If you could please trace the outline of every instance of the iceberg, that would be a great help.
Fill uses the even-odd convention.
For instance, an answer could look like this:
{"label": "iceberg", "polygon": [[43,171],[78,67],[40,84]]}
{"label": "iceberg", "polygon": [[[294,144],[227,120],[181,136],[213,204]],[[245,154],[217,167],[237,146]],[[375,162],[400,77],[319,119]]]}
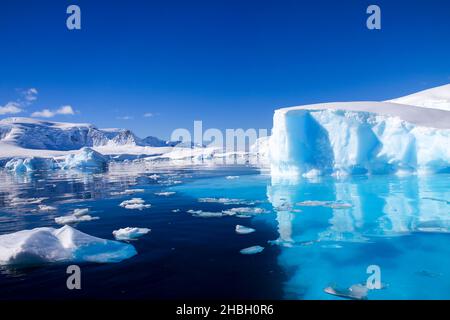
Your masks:
{"label": "iceberg", "polygon": [[258,246],[254,246],[242,249],[241,251],[240,249],[240,253],[246,255],[256,254],[262,252],[264,249],[264,247],[257,245]]}
{"label": "iceberg", "polygon": [[339,102],[308,105],[275,110],[272,135],[269,141],[271,170],[272,176],[284,177],[301,176],[310,178],[318,175],[331,174],[337,175],[405,173],[437,173],[450,172],[450,111],[412,106],[389,102]]}
{"label": "iceberg", "polygon": [[12,172],[18,173],[33,172],[37,171],[50,170],[58,168],[56,161],[52,158],[28,157],[30,158],[14,158],[8,161],[5,165],[5,169]]}
{"label": "iceberg", "polygon": [[71,262],[80,263],[84,262],[105,263],[115,263],[132,257],[138,253],[132,245],[94,237],[79,231],[69,226],[65,226],[59,229],[47,227],[37,228],[30,230],[26,230],[4,235],[0,235],[0,265],[26,266],[35,265],[41,265],[51,263],[66,263]]}
{"label": "iceberg", "polygon": [[88,147],[83,147],[79,152],[67,155],[64,159],[62,163],[60,164],[61,168],[67,170],[67,169],[90,170],[106,170],[108,163],[108,159],[101,154]]}
{"label": "iceberg", "polygon": [[152,229],[145,228],[129,227],[125,227],[127,228],[123,228],[116,230],[113,231],[113,234],[116,240],[133,240],[138,238],[150,232],[151,230]]}
{"label": "iceberg", "polygon": [[249,234],[255,232],[256,230],[252,228],[247,227],[240,225],[236,225],[235,229],[236,233],[241,234]]}

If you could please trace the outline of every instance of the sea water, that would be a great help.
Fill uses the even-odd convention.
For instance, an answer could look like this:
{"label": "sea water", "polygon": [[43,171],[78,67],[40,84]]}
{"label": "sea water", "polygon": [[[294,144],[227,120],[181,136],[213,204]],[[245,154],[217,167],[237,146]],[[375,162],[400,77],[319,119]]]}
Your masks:
{"label": "sea water", "polygon": [[[366,285],[368,266],[379,266],[381,289],[369,290],[367,299],[450,299],[450,200],[449,175],[415,176],[400,177],[387,175],[339,178],[325,177],[286,180],[272,179],[269,173],[246,166],[157,168],[126,164],[113,166],[106,173],[46,172],[18,175],[0,171],[0,235],[45,226],[58,227],[53,219],[72,213],[76,209],[89,209],[89,213],[100,219],[72,225],[81,231],[100,238],[113,239],[112,231],[127,227],[150,228],[151,232],[131,242],[139,253],[133,258],[115,264],[82,264],[82,290],[68,290],[66,286],[66,265],[48,265],[34,268],[0,267],[0,299],[42,299],[105,298],[128,299],[140,298],[169,299],[205,298],[212,299],[342,299],[323,292],[326,287],[347,288],[356,284]],[[140,198],[152,206],[141,210],[128,210],[119,204],[132,198]],[[244,234],[236,233],[236,225],[253,228],[255,232]],[[241,250],[258,246],[265,248],[252,254],[241,254]],[[201,215],[197,213],[234,212],[234,214]],[[57,210],[39,210],[44,206],[52,206]],[[135,189],[136,193],[124,192]]]}

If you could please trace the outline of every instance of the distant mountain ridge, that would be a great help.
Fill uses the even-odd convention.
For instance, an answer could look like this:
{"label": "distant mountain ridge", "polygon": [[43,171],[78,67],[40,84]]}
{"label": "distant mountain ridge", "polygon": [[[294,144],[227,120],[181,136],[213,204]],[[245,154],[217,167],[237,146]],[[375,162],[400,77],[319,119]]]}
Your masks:
{"label": "distant mountain ridge", "polygon": [[178,142],[165,141],[155,137],[150,136],[143,139],[136,136],[131,130],[125,129],[100,129],[91,124],[81,123],[68,123],[39,120],[29,118],[13,117],[0,120],[0,141],[25,148],[30,149],[55,150],[77,150],[84,147],[119,146],[148,146],[152,147],[175,146]]}

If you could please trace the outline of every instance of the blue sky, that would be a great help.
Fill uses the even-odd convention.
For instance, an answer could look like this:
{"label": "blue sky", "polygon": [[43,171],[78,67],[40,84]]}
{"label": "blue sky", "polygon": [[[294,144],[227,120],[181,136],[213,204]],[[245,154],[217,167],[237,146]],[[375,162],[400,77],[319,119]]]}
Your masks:
{"label": "blue sky", "polygon": [[[174,128],[191,128],[194,120],[203,120],[204,127],[227,128],[271,128],[273,110],[278,107],[327,101],[388,99],[450,82],[450,0],[342,1],[223,0],[195,1],[139,1],[135,0],[119,1],[94,0],[50,1],[2,0],[0,6],[0,107],[20,98],[24,112],[16,115],[27,116],[34,112],[49,108],[57,121],[90,122],[102,127],[124,127],[133,129],[140,136],[153,135],[168,138]],[[380,5],[382,12],[382,31],[371,31],[366,28],[366,7],[371,4]],[[66,27],[66,7],[71,4],[80,5],[82,14],[82,31],[69,31]],[[38,89],[37,99],[23,103],[24,89]],[[56,114],[59,107],[71,105],[76,114]]]}

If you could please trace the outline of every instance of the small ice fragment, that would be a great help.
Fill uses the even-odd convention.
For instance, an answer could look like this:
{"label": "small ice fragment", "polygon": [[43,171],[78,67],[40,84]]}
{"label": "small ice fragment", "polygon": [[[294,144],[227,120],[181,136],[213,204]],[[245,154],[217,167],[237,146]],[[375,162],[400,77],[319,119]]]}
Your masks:
{"label": "small ice fragment", "polygon": [[347,289],[340,289],[333,286],[330,286],[324,289],[324,292],[329,294],[332,295],[349,299],[358,300],[366,300],[368,291],[367,287],[359,284],[356,284]]}
{"label": "small ice fragment", "polygon": [[174,192],[159,192],[154,194],[160,196],[167,196],[165,197],[170,196],[176,193]]}
{"label": "small ice fragment", "polygon": [[73,216],[78,217],[80,217],[88,214],[89,213],[89,209],[85,208],[83,209],[75,209],[73,212]]}
{"label": "small ice fragment", "polygon": [[246,255],[256,254],[262,252],[264,249],[265,248],[258,245],[255,246],[253,246],[240,250],[240,253]]}
{"label": "small ice fragment", "polygon": [[227,176],[226,179],[231,180],[237,179],[241,177],[237,176]]}
{"label": "small ice fragment", "polygon": [[148,177],[153,180],[157,180],[161,177],[159,175],[155,174],[151,175]]}
{"label": "small ice fragment", "polygon": [[220,212],[207,212],[200,210],[188,210],[187,212],[191,214],[195,217],[207,218],[222,217],[224,213]]}
{"label": "small ice fragment", "polygon": [[236,233],[241,234],[247,234],[255,232],[256,230],[252,228],[247,227],[240,225],[236,225],[235,229]]}
{"label": "small ice fragment", "polygon": [[152,229],[145,228],[129,227],[125,227],[127,228],[123,228],[116,230],[113,231],[113,234],[116,240],[131,240],[136,239],[150,232],[151,230]]}
{"label": "small ice fragment", "polygon": [[57,210],[57,208],[52,206],[44,205],[38,205],[39,210],[42,211],[53,211]]}
{"label": "small ice fragment", "polygon": [[127,200],[122,202],[120,205],[122,208],[133,210],[133,209],[140,210],[141,210],[152,207],[151,206],[151,204],[145,204],[145,202],[143,199],[139,198],[132,198],[131,200]]}
{"label": "small ice fragment", "polygon": [[249,215],[255,215],[259,214],[268,213],[268,211],[262,208],[248,207],[236,207],[238,208],[233,208],[226,210],[221,211],[225,214],[230,215],[240,214]]}
{"label": "small ice fragment", "polygon": [[53,220],[55,220],[55,223],[62,225],[69,224],[73,224],[81,222],[85,222],[90,221],[97,220],[100,218],[98,217],[93,217],[89,215],[76,216],[74,215],[68,215],[70,216],[65,216],[57,217]]}
{"label": "small ice fragment", "polygon": [[143,189],[127,189],[121,192],[111,192],[111,195],[129,195],[137,193],[142,193],[146,191]]}
{"label": "small ice fragment", "polygon": [[171,212],[176,213],[180,212],[182,210],[178,209],[174,209],[172,210],[171,211]]}

